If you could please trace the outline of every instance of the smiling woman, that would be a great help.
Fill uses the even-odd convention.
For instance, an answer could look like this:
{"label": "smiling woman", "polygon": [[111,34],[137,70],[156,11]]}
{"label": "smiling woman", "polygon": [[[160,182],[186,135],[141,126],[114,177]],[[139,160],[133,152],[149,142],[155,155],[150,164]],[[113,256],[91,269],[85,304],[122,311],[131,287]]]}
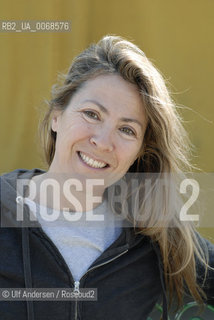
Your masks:
{"label": "smiling woman", "polygon": [[[183,171],[192,171],[189,141],[176,107],[171,98],[161,75],[138,47],[123,38],[115,36],[105,36],[97,44],[93,44],[74,59],[62,84],[54,87],[52,98],[40,129],[48,168],[46,172],[38,169],[28,170],[17,170],[1,177],[2,191],[2,220],[0,256],[2,262],[0,268],[0,287],[5,288],[13,287],[40,288],[74,288],[77,296],[84,289],[93,288],[97,290],[97,300],[82,301],[76,296],[74,300],[51,301],[41,302],[29,300],[16,304],[12,301],[0,301],[0,319],[51,319],[55,320],[76,319],[92,320],[146,319],[152,311],[157,301],[161,299],[163,307],[162,319],[168,320],[168,305],[175,299],[180,306],[184,296],[189,293],[197,302],[214,304],[214,246],[199,235],[191,223],[181,221],[179,211],[180,199],[175,187],[180,176],[185,177]],[[95,223],[88,225],[88,218]],[[24,219],[17,218],[19,212]],[[9,259],[5,252],[11,252]]]}

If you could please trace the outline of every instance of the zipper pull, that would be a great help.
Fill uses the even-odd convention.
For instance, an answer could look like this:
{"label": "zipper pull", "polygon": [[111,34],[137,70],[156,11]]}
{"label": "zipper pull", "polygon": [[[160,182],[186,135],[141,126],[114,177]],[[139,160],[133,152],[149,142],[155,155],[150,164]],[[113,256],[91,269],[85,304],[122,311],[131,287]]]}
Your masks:
{"label": "zipper pull", "polygon": [[80,293],[79,289],[80,281],[75,281],[74,284],[74,293],[79,294]]}

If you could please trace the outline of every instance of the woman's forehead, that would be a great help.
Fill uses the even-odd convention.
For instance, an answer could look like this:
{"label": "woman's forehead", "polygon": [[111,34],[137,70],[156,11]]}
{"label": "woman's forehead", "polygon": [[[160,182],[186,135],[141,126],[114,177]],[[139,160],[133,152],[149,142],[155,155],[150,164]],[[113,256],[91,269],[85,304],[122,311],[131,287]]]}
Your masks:
{"label": "woman's forehead", "polygon": [[133,112],[141,114],[144,110],[142,98],[137,86],[125,80],[119,75],[112,74],[110,75],[101,75],[87,81],[84,84],[74,95],[71,100],[76,103],[81,104],[86,102],[93,101],[102,106],[108,109],[108,108],[113,106],[118,109],[125,111]]}

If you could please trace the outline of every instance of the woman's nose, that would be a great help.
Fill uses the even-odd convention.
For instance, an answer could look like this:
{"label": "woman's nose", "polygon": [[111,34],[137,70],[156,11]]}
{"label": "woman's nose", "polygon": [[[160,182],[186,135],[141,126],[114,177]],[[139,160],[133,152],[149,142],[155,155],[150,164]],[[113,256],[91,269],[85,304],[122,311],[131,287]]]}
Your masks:
{"label": "woman's nose", "polygon": [[102,132],[94,134],[90,139],[90,143],[94,146],[102,151],[106,151],[109,152],[113,151],[114,147],[113,141],[111,133],[104,131],[106,132]]}

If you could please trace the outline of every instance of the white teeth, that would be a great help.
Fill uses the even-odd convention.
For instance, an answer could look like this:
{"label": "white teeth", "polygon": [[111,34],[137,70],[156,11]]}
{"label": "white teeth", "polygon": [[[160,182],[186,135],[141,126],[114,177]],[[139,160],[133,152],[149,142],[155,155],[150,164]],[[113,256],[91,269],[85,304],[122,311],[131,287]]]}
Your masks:
{"label": "white teeth", "polygon": [[83,161],[92,167],[97,168],[102,168],[106,166],[106,164],[102,162],[98,162],[98,161],[92,159],[80,152],[81,153],[79,153]]}

